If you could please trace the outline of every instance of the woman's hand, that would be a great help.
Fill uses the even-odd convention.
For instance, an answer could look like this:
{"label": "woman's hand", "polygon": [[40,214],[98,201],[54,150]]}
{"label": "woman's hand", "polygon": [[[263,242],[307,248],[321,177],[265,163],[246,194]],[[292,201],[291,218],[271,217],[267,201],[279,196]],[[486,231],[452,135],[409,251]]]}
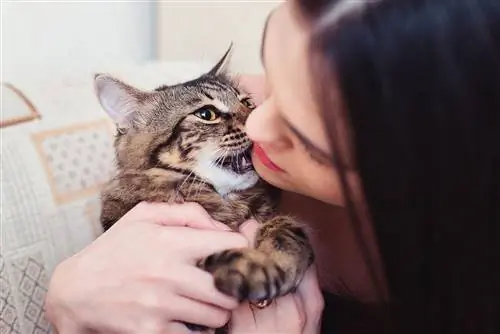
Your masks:
{"label": "woman's hand", "polygon": [[[273,301],[270,305],[263,309],[259,309],[251,306],[247,303],[242,304],[233,312],[231,320],[231,328],[230,333],[235,334],[260,334],[264,333],[281,334],[316,334],[320,333],[321,321],[321,317],[324,305],[323,297],[320,290],[317,278],[315,267],[313,265],[307,272],[296,292],[284,296]],[[258,226],[255,221],[249,221],[243,225],[241,232],[247,237],[250,244],[253,239]]]}
{"label": "woman's hand", "polygon": [[103,333],[177,333],[190,333],[180,321],[203,325],[214,328],[223,326],[230,317],[230,311],[238,306],[237,301],[219,292],[214,286],[212,276],[208,273],[196,268],[195,263],[197,259],[228,248],[249,246],[247,241],[241,234],[224,231],[223,225],[212,220],[200,206],[192,203],[177,205],[140,203],[104,234],[83,250],[60,264],[52,276],[46,300],[46,316],[60,334]]}

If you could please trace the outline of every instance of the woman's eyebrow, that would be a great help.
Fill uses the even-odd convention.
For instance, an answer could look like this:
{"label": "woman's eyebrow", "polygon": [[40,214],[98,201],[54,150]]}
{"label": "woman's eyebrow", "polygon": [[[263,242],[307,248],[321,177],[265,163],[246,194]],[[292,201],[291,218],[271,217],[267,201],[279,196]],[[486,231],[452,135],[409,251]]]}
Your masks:
{"label": "woman's eyebrow", "polygon": [[296,135],[306,148],[314,156],[318,158],[319,162],[326,164],[330,164],[332,161],[332,157],[330,154],[319,148],[314,144],[296,128],[285,118],[281,117],[288,128]]}

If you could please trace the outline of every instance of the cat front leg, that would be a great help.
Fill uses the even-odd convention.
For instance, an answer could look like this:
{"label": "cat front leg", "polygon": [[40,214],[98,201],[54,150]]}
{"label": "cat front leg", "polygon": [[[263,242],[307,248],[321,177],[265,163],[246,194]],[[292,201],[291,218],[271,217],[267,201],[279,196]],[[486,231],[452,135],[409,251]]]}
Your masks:
{"label": "cat front leg", "polygon": [[142,173],[125,173],[112,180],[106,185],[101,193],[101,209],[100,222],[105,232],[137,204],[142,202],[184,203],[184,198],[181,193],[177,191],[175,186],[173,186],[167,181],[161,183],[150,175]]}
{"label": "cat front leg", "polygon": [[284,276],[278,289],[275,296],[266,297],[263,299],[271,299],[277,296],[282,296],[296,289],[307,271],[314,261],[315,257],[311,242],[306,232],[304,225],[300,223],[295,219],[289,216],[282,215],[277,216],[263,224],[258,231],[255,240],[256,249],[268,255],[276,265],[284,271]]}
{"label": "cat front leg", "polygon": [[277,216],[262,224],[257,233],[255,241],[255,249],[248,248],[238,249],[230,249],[213,254],[202,260],[197,264],[202,268],[213,274],[216,287],[222,292],[236,298],[241,301],[248,300],[256,304],[264,300],[270,300],[293,291],[301,281],[306,271],[314,260],[314,253],[309,239],[302,226],[293,218],[286,216]]}

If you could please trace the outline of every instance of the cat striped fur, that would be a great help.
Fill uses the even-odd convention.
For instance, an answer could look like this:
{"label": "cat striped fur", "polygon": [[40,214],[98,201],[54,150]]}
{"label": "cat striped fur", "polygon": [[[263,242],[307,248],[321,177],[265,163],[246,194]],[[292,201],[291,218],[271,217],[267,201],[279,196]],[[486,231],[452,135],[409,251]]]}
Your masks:
{"label": "cat striped fur", "polygon": [[[170,86],[162,86],[150,91],[143,91],[106,74],[95,75],[96,94],[103,108],[117,125],[115,144],[117,175],[104,186],[101,196],[102,206],[100,220],[105,231],[112,227],[121,217],[141,201],[173,203],[197,202],[215,219],[237,231],[242,223],[251,218],[256,219],[261,225],[256,237],[254,249],[229,249],[198,260],[198,266],[213,275],[215,285],[220,291],[243,301],[257,302],[264,299],[272,299],[288,293],[297,287],[307,269],[314,261],[314,254],[308,237],[303,226],[293,217],[276,214],[280,191],[258,177],[251,163],[250,152],[252,144],[245,134],[244,125],[248,115],[254,107],[250,96],[241,90],[226,70],[231,47],[212,69],[194,80]],[[190,324],[190,329],[207,330],[202,326]]]}

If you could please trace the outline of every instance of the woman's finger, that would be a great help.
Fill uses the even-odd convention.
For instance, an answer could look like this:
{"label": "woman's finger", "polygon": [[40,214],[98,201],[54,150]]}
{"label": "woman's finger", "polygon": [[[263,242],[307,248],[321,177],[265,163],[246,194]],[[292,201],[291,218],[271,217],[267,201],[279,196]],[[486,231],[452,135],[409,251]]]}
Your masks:
{"label": "woman's finger", "polygon": [[317,277],[316,266],[313,264],[306,273],[296,292],[297,297],[300,299],[303,310],[306,316],[305,319],[304,334],[309,334],[318,333],[319,328],[320,328],[322,312],[324,307],[324,301]]}
{"label": "woman's finger", "polygon": [[254,243],[256,234],[260,225],[259,224],[256,220],[252,219],[247,221],[241,225],[239,230],[248,241],[249,243],[249,247],[254,247]]}
{"label": "woman's finger", "polygon": [[145,221],[167,226],[186,226],[201,229],[209,229],[220,230],[221,228],[199,204],[193,203],[174,204],[141,202],[128,212],[124,217],[129,216],[130,219],[136,221]]}
{"label": "woman's finger", "polygon": [[265,329],[268,331],[276,328],[276,316],[277,304],[274,302],[265,308],[261,309],[251,306],[248,301],[239,306],[237,310],[232,314],[231,319],[232,332],[237,333],[245,333],[246,330],[249,333],[256,333],[258,329]]}
{"label": "woman's finger", "polygon": [[[174,226],[159,230],[161,231],[158,232],[163,234],[166,242],[172,244],[174,243],[183,249],[179,254],[184,260],[195,261],[216,252],[234,248],[241,248],[248,247],[248,241],[239,233],[216,230],[218,231],[210,230],[189,229]],[[176,238],[173,240],[172,236]]]}
{"label": "woman's finger", "polygon": [[195,267],[189,267],[187,266],[175,273],[184,279],[181,284],[175,287],[177,293],[182,296],[190,299],[195,300],[216,306],[226,310],[231,310],[236,308],[239,304],[237,300],[222,293],[215,287],[212,275],[202,270]]}
{"label": "woman's finger", "polygon": [[251,329],[256,327],[256,320],[253,313],[251,308],[248,302],[243,302],[245,303],[240,304],[238,308],[232,313],[231,318],[231,322],[230,324],[231,328],[230,333],[241,333],[243,329],[247,329],[251,333]]}
{"label": "woman's finger", "polygon": [[[167,326],[162,333],[163,334],[202,334],[198,331],[192,331],[187,328],[185,324],[181,322],[175,321],[176,322],[171,322],[167,324]],[[212,329],[207,331],[203,332],[203,334],[214,334],[215,330]]]}
{"label": "woman's finger", "polygon": [[298,315],[298,319],[297,320],[300,325],[300,329],[304,330],[307,323],[307,315],[305,311],[304,301],[301,297],[301,296],[295,293],[292,293],[291,296],[293,297]]}
{"label": "woman's finger", "polygon": [[291,334],[302,333],[304,319],[304,315],[300,314],[301,307],[297,304],[298,299],[295,298],[293,294],[288,294],[273,301],[268,307],[261,309],[250,306],[248,302],[242,305],[232,314],[231,323],[232,328],[231,332],[238,333],[256,333]]}
{"label": "woman's finger", "polygon": [[179,321],[206,326],[212,328],[218,328],[224,326],[228,321],[230,317],[230,312],[221,309],[212,305],[201,303],[185,297],[181,297],[168,301],[165,306],[165,312],[170,315],[170,318]]}
{"label": "woman's finger", "polygon": [[[301,302],[300,298],[296,297],[294,293],[290,293],[273,301],[273,304],[275,304],[275,311],[274,311],[277,321],[285,319],[289,324],[291,329],[300,329],[301,334],[304,323],[305,315],[300,312],[304,309],[300,304]],[[263,311],[267,311],[264,308]]]}

